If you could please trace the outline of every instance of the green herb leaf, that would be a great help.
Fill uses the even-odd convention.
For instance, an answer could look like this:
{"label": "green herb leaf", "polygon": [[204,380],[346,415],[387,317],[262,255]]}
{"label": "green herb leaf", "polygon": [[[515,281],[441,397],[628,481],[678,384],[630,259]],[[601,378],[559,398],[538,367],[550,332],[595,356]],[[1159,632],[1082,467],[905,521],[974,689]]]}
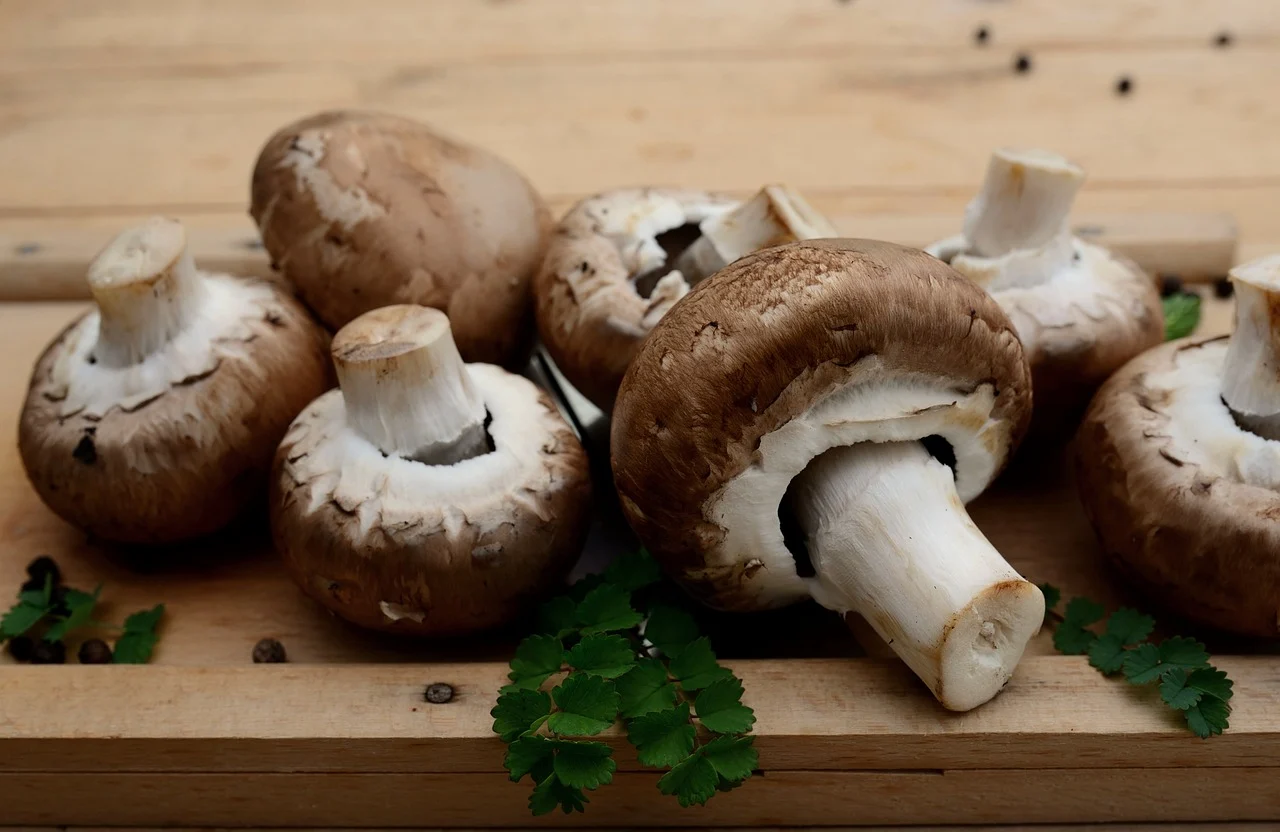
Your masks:
{"label": "green herb leaf", "polygon": [[1180,636],[1176,636],[1166,640],[1159,645],[1161,664],[1168,669],[1178,668],[1188,670],[1196,670],[1210,667],[1210,658],[1204,644],[1197,640]]}
{"label": "green herb leaf", "polygon": [[568,664],[577,670],[593,675],[611,679],[623,675],[636,666],[636,656],[629,641],[624,636],[595,634],[586,636],[567,653]]}
{"label": "green herb leaf", "polygon": [[1136,685],[1150,684],[1171,671],[1180,669],[1188,672],[1209,667],[1209,657],[1202,643],[1193,639],[1181,637],[1173,637],[1161,643],[1158,647],[1149,643],[1142,644],[1127,652],[1124,662],[1124,673],[1129,682]]}
{"label": "green herb leaf", "polygon": [[1154,619],[1129,608],[1120,608],[1114,612],[1107,622],[1106,627],[1106,636],[1116,639],[1123,645],[1133,645],[1148,639],[1155,625]]}
{"label": "green herb leaf", "polygon": [[1058,626],[1053,635],[1053,643],[1056,649],[1066,655],[1082,655],[1087,653],[1097,637],[1095,634],[1077,625],[1064,622]]}
{"label": "green herb leaf", "polygon": [[139,612],[128,617],[124,623],[124,633],[117,641],[113,651],[113,664],[145,664],[150,660],[154,647],[158,640],[158,635],[155,631],[165,611],[165,606],[160,604],[150,610]]}
{"label": "green herb leaf", "polygon": [[1090,664],[1105,675],[1113,675],[1122,669],[1127,650],[1119,637],[1108,633],[1091,641],[1087,649]]}
{"label": "green herb leaf", "polygon": [[535,782],[541,782],[552,770],[555,746],[555,742],[545,737],[534,735],[517,737],[509,747],[504,762],[505,768],[509,771],[510,779],[514,782],[518,782],[528,774],[532,774]]}
{"label": "green herb leaf", "polygon": [[583,577],[577,581],[569,588],[567,597],[576,604],[580,602],[592,591],[605,583],[603,574],[591,574]]}
{"label": "green herb leaf", "polygon": [[511,743],[530,729],[535,722],[548,716],[552,709],[550,696],[544,691],[523,689],[506,691],[500,695],[495,706],[490,713],[494,718],[493,730],[506,742]]}
{"label": "green herb leaf", "polygon": [[620,698],[612,683],[597,676],[591,676],[584,673],[572,673],[551,693],[560,711],[553,713],[548,721],[549,729],[557,734],[572,736],[590,736],[599,734],[616,722]]}
{"label": "green herb leaf", "polygon": [[24,634],[40,622],[49,612],[49,605],[31,604],[24,600],[12,607],[0,621],[0,640],[17,637]]}
{"label": "green herb leaf", "polygon": [[1160,687],[1161,697],[1169,706],[1179,710],[1186,710],[1196,705],[1206,696],[1226,701],[1233,696],[1233,683],[1227,677],[1225,672],[1212,668],[1203,668],[1191,672],[1181,669],[1171,670],[1165,673]]}
{"label": "green herb leaf", "polygon": [[726,668],[719,665],[707,637],[701,637],[692,642],[679,652],[670,662],[670,671],[680,681],[681,687],[688,691],[698,690],[706,687],[718,680],[731,677],[732,673]]}
{"label": "green herb leaf", "polygon": [[1162,302],[1165,325],[1165,341],[1173,340],[1188,336],[1193,332],[1199,323],[1201,310],[1201,298],[1195,293],[1179,292],[1163,298]]}
{"label": "green herb leaf", "polygon": [[573,599],[566,596],[558,596],[545,603],[540,607],[538,617],[538,633],[557,638],[563,638],[577,630],[577,606]]}
{"label": "green herb leaf", "polygon": [[511,671],[508,676],[512,681],[514,687],[536,689],[552,675],[561,671],[564,658],[563,645],[558,638],[547,635],[535,635],[526,638],[517,646],[514,657],[510,663]]}
{"label": "green herb leaf", "polygon": [[649,713],[666,709],[674,705],[677,699],[677,693],[674,685],[669,680],[665,666],[658,659],[638,659],[636,666],[616,680],[615,686],[620,696],[620,715],[628,720]]}
{"label": "green herb leaf", "polygon": [[628,723],[628,739],[637,749],[637,757],[642,764],[655,767],[666,767],[673,766],[688,757],[693,750],[697,731],[690,721],[690,708],[686,701],[673,708],[637,717]]}
{"label": "green herb leaf", "polygon": [[560,807],[566,815],[575,811],[582,812],[588,801],[581,789],[561,783],[556,774],[552,773],[537,784],[529,799],[529,808],[534,816],[541,816],[551,812]]}
{"label": "green herb leaf", "polygon": [[1159,650],[1155,644],[1144,643],[1127,652],[1124,658],[1123,670],[1126,678],[1132,685],[1144,685],[1158,680],[1162,674]]}
{"label": "green herb leaf", "polygon": [[658,563],[646,549],[642,547],[634,552],[622,555],[614,560],[604,571],[604,580],[628,592],[633,592],[656,583],[662,579],[662,572]]}
{"label": "green herb leaf", "polygon": [[700,634],[697,623],[688,612],[669,605],[655,605],[651,611],[644,629],[644,637],[664,654],[668,656],[674,656],[698,638]]}
{"label": "green herb leaf", "polygon": [[1045,601],[1046,611],[1052,610],[1056,608],[1061,598],[1061,591],[1054,585],[1048,583],[1044,583],[1039,585]]}
{"label": "green herb leaf", "polygon": [[102,590],[101,583],[92,594],[69,588],[64,595],[64,602],[69,611],[68,615],[52,624],[47,631],[44,637],[46,641],[54,642],[63,640],[68,633],[89,624]]}
{"label": "green herb leaf", "polygon": [[1196,736],[1206,739],[1214,735],[1221,734],[1229,725],[1230,707],[1227,702],[1215,697],[1205,696],[1195,705],[1185,711],[1185,716],[1188,726]]}
{"label": "green herb leaf", "polygon": [[580,629],[585,634],[612,632],[630,629],[639,625],[644,617],[632,608],[630,602],[630,595],[626,590],[611,584],[603,584],[589,592],[577,606],[577,615]]}
{"label": "green herb leaf", "polygon": [[699,750],[673,768],[658,781],[658,788],[664,794],[676,796],[681,806],[703,805],[715,795],[721,779],[712,763]]}
{"label": "green herb leaf", "polygon": [[555,745],[556,749],[554,771],[561,782],[567,786],[590,790],[611,782],[617,764],[612,758],[612,751],[608,745],[599,742],[565,741],[557,741]]}
{"label": "green herb leaf", "polygon": [[1083,597],[1075,597],[1068,602],[1064,614],[1065,622],[1081,627],[1087,627],[1101,620],[1105,614],[1105,608],[1099,603]]}
{"label": "green herb leaf", "polygon": [[[731,783],[738,783],[751,776],[758,764],[758,752],[753,748],[753,737],[736,737],[722,736],[713,740],[702,748],[703,755],[713,766],[722,779]],[[722,782],[718,788],[722,791],[727,790]]]}
{"label": "green herb leaf", "polygon": [[724,734],[740,734],[749,732],[755,723],[754,711],[741,703],[743,688],[741,681],[735,677],[731,677],[717,680],[698,693],[695,702],[695,707],[699,720],[704,727],[713,732]]}

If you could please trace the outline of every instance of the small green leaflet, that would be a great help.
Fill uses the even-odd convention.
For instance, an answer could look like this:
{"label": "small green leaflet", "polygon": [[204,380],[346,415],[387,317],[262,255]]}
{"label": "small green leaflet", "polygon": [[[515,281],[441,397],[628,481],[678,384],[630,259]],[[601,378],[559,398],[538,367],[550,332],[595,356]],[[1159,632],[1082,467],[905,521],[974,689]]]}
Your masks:
{"label": "small green leaflet", "polygon": [[676,703],[676,688],[667,677],[667,670],[658,659],[639,659],[633,668],[614,683],[620,697],[619,712],[624,719],[633,719],[644,714],[665,710]]}
{"label": "small green leaflet", "polygon": [[680,682],[682,687],[688,691],[695,691],[706,687],[718,680],[732,677],[732,672],[717,663],[716,657],[711,648],[709,639],[701,637],[689,644],[670,661],[670,671]]}
{"label": "small green leaflet", "polygon": [[645,715],[632,720],[628,723],[628,739],[637,749],[637,757],[642,764],[655,767],[675,766],[690,755],[694,747],[696,730],[690,721],[690,710],[688,702],[683,702],[674,708]]}
{"label": "small green leaflet", "polygon": [[577,606],[574,600],[566,596],[559,596],[542,605],[538,615],[538,630],[540,634],[547,635],[557,638],[562,638],[576,631],[577,625]]}
{"label": "small green leaflet", "polygon": [[1091,665],[1106,675],[1118,673],[1123,667],[1127,647],[1144,641],[1154,628],[1154,619],[1129,608],[1120,608],[1108,619],[1104,635],[1091,642],[1087,650]]}
{"label": "small green leaflet", "polygon": [[510,745],[504,761],[504,766],[508,770],[510,778],[513,782],[519,782],[525,775],[532,774],[535,781],[541,782],[551,772],[554,755],[555,741],[536,735],[517,737]]}
{"label": "small green leaflet", "polygon": [[631,607],[629,592],[611,584],[602,584],[589,592],[577,606],[576,612],[579,628],[583,634],[602,633],[632,629],[641,623],[643,616]]}
{"label": "small green leaflet", "polygon": [[739,782],[749,777],[758,765],[758,754],[753,745],[753,737],[734,737],[722,736],[713,740],[701,749],[704,756],[713,766],[722,779],[732,782]]}
{"label": "small green leaflet", "polygon": [[1086,628],[1102,619],[1105,610],[1102,605],[1085,598],[1077,597],[1068,602],[1064,615],[1064,619],[1054,632],[1053,641],[1056,649],[1067,655],[1081,655],[1087,652],[1097,636]]}
{"label": "small green leaflet", "polygon": [[637,591],[656,583],[662,579],[661,568],[646,549],[641,548],[633,553],[625,554],[615,559],[604,571],[604,581],[629,593]]}
{"label": "small green leaflet", "polygon": [[31,590],[20,592],[18,603],[7,612],[0,621],[0,641],[22,635],[41,621],[50,612],[52,591],[52,576],[46,576],[45,585],[42,591]]}
{"label": "small green leaflet", "polygon": [[1201,301],[1199,295],[1193,293],[1179,292],[1163,298],[1162,303],[1165,325],[1165,341],[1174,340],[1188,336],[1194,331],[1200,321]]}
{"label": "small green leaflet", "polygon": [[689,757],[674,767],[658,781],[658,788],[664,794],[676,796],[681,806],[703,805],[714,796],[719,787],[720,777],[712,763],[704,755],[703,749],[698,749]]}
{"label": "small green leaflet", "polygon": [[56,621],[47,631],[44,637],[45,641],[54,642],[63,640],[69,632],[89,624],[102,590],[100,583],[92,594],[72,589],[65,590],[64,602],[69,611],[68,615]]}
{"label": "small green leaflet", "polygon": [[552,675],[561,671],[564,657],[563,645],[558,638],[546,635],[535,635],[526,638],[517,646],[514,658],[510,661],[511,670],[507,677],[513,681],[511,687],[518,687],[536,689]]}
{"label": "small green leaflet", "polygon": [[156,629],[165,612],[165,606],[161,604],[149,610],[136,613],[125,619],[123,635],[116,642],[113,653],[113,664],[146,664],[150,659],[155,645],[158,640]]}
{"label": "small green leaflet", "polygon": [[629,641],[624,636],[594,634],[585,636],[579,643],[569,650],[566,657],[569,665],[576,670],[589,674],[609,679],[623,675],[635,666],[636,656]]}
{"label": "small green leaflet", "polygon": [[545,719],[551,712],[551,698],[546,692],[537,690],[515,689],[502,693],[491,713],[495,720],[493,730],[506,742],[510,743],[529,730],[534,723],[541,719]]}
{"label": "small green leaflet", "polygon": [[1225,701],[1233,697],[1233,684],[1225,672],[1209,667],[1189,672],[1183,669],[1174,669],[1165,673],[1160,688],[1162,699],[1171,707],[1181,710],[1186,710],[1196,705],[1205,697],[1210,697]]}
{"label": "small green leaflet", "polygon": [[552,691],[552,697],[560,710],[553,713],[547,723],[552,732],[569,736],[596,736],[614,724],[618,714],[619,696],[612,683],[601,678],[580,673],[572,673]]}
{"label": "small green leaflet", "polygon": [[517,782],[527,775],[532,775],[537,782],[542,782],[552,770],[564,785],[584,789],[594,789],[611,781],[616,767],[610,747],[600,742],[563,741],[535,735],[518,738],[509,748],[505,762],[512,781]]}
{"label": "small green leaflet", "polygon": [[1164,641],[1158,646],[1148,643],[1142,644],[1127,652],[1124,661],[1124,673],[1129,682],[1136,685],[1150,684],[1163,677],[1169,671],[1179,669],[1192,671],[1209,666],[1209,656],[1203,644],[1193,639],[1181,637],[1174,637]]}
{"label": "small green leaflet", "polygon": [[1039,585],[1045,601],[1046,611],[1050,611],[1056,608],[1061,598],[1061,591],[1054,585],[1048,583],[1044,583]]}
{"label": "small green leaflet", "polygon": [[664,654],[668,656],[674,656],[699,637],[699,629],[696,622],[689,613],[670,605],[655,605],[651,611],[644,628],[644,637]]}
{"label": "small green leaflet", "polygon": [[1185,715],[1188,726],[1195,735],[1203,739],[1220,734],[1229,726],[1230,707],[1226,701],[1213,697],[1205,697],[1196,705],[1186,710]]}
{"label": "small green leaflet", "polygon": [[529,799],[529,808],[534,816],[541,816],[551,812],[560,807],[566,815],[575,811],[582,812],[588,800],[580,789],[562,784],[556,774],[552,773],[537,784]]}
{"label": "small green leaflet", "polygon": [[731,676],[717,680],[698,693],[695,702],[695,708],[699,720],[704,727],[711,731],[722,734],[740,734],[749,732],[755,722],[753,710],[740,702],[744,691],[741,681]]}

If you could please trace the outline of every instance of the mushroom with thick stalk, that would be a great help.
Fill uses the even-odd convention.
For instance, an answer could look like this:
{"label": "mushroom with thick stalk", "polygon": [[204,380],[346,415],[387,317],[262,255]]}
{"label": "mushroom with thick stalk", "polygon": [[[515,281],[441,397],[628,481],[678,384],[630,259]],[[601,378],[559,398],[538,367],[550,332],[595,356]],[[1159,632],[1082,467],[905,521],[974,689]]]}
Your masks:
{"label": "mushroom with thick stalk", "polygon": [[552,221],[548,209],[529,183],[512,167],[489,152],[445,138],[418,122],[378,113],[326,112],[290,124],[272,136],[261,151],[253,171],[251,212],[274,263],[324,323],[335,330],[369,309],[405,302],[435,307],[448,313],[463,359],[518,368],[527,360],[534,336],[531,279],[543,256]]}
{"label": "mushroom with thick stalk", "polygon": [[795,192],[782,186],[768,186],[744,203],[708,192],[654,188],[617,190],[593,196],[577,204],[560,223],[551,240],[546,259],[534,282],[540,338],[558,367],[579,391],[606,412],[610,409],[619,384],[641,341],[671,306],[701,280],[753,250],[790,241],[837,236],[833,227]]}
{"label": "mushroom with thick stalk", "polygon": [[271,507],[273,536],[290,574],[306,593],[343,617],[364,627],[420,635],[463,634],[511,621],[566,574],[580,553],[588,526],[591,494],[585,451],[548,396],[526,379],[488,364],[463,364],[444,313],[420,306],[402,305],[371,311],[351,322],[335,336],[332,349],[340,386],[312,402],[295,421],[277,452]]}
{"label": "mushroom with thick stalk", "polygon": [[1130,260],[1074,237],[1068,223],[1072,202],[1085,177],[1082,168],[1047,150],[1001,150],[991,156],[982,189],[965,211],[963,234],[928,247],[929,251],[990,292],[1013,321],[1032,368],[1036,401],[1035,432],[1057,436],[1073,425],[1096,387],[1130,358],[1163,341],[1164,326],[1160,298],[1154,281]]}
{"label": "mushroom with thick stalk", "polygon": [[1020,344],[1006,315],[988,295],[932,256],[890,244],[858,240],[820,240],[768,249],[739,260],[698,285],[654,328],[625,376],[613,414],[612,457],[622,506],[635,531],[674,577],[711,606],[732,610],[767,609],[810,596],[833,611],[860,613],[949,709],[967,711],[1000,691],[1044,618],[1043,596],[999,555],[963,509],[1000,471],[1030,420],[1030,374]]}
{"label": "mushroom with thick stalk", "polygon": [[1221,629],[1254,636],[1280,637],[1280,256],[1271,256],[1231,270],[1236,299],[1235,330],[1229,337],[1195,338],[1171,342],[1149,351],[1128,363],[1099,390],[1085,417],[1076,441],[1076,467],[1080,496],[1107,555],[1151,595],[1179,613]]}
{"label": "mushroom with thick stalk", "polygon": [[96,306],[59,333],[35,365],[20,422],[19,447],[28,476],[45,503],[62,518],[105,540],[136,543],[168,543],[217,530],[263,493],[275,448],[297,412],[331,385],[326,335],[296,300],[273,282],[202,272],[189,253],[182,224],[157,217],[116,237],[91,263],[87,279]]}

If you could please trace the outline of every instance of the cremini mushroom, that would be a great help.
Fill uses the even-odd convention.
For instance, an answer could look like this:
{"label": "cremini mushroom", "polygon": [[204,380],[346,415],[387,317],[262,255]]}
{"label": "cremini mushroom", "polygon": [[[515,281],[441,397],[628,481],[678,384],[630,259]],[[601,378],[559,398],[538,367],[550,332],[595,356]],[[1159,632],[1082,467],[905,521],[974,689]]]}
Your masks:
{"label": "cremini mushroom", "polygon": [[1231,336],[1186,339],[1164,344],[1129,362],[1097,392],[1077,436],[1076,465],[1080,496],[1106,553],[1146,590],[1178,612],[1224,630],[1255,636],[1280,637],[1280,256],[1271,256],[1231,270],[1236,298],[1235,329]]}
{"label": "cremini mushroom", "polygon": [[552,218],[541,198],[515,169],[486,151],[444,138],[423,124],[381,113],[325,112],[288,125],[271,137],[260,153],[253,173],[251,211],[274,263],[324,323],[335,330],[365,311],[391,304],[414,302],[447,312],[463,359],[518,368],[527,359],[533,338],[531,279],[543,256]]}
{"label": "cremini mushroom", "polygon": [[275,448],[298,411],[331,384],[326,335],[299,303],[273,282],[200,272],[187,248],[185,230],[177,221],[155,218],[116,237],[91,263],[87,280],[96,305],[56,336],[35,365],[20,422],[19,447],[28,476],[45,503],[61,517],[103,539],[139,543],[171,542],[213,531],[230,521],[249,501],[262,497]]}
{"label": "cremini mushroom", "polygon": [[767,246],[795,240],[837,236],[835,230],[795,192],[781,186],[769,186],[744,203],[708,192],[651,188],[615,190],[591,197],[577,204],[558,225],[534,285],[539,333],[550,355],[570,382],[595,404],[608,412],[622,377],[643,339],[665,312],[696,283],[744,254]]}
{"label": "cremini mushroom", "polygon": [[333,357],[341,386],[312,402],[295,420],[277,453],[271,504],[272,533],[289,572],[305,592],[348,620],[365,627],[421,635],[470,632],[510,621],[565,575],[581,551],[589,519],[590,485],[584,449],[547,395],[528,380],[488,364],[463,364],[443,312],[419,306],[399,305],[368,312],[345,326],[333,339]]}
{"label": "cremini mushroom", "polygon": [[977,496],[1000,471],[1030,419],[1030,372],[1010,321],[990,297],[942,263],[920,251],[865,240],[818,240],[773,248],[742,258],[698,285],[652,330],[624,378],[613,413],[612,457],[621,504],[634,530],[674,577],[711,606],[732,610],[768,609],[811,596],[828,609],[862,614],[948,709],[967,710],[987,701],[1003,687],[1044,617],[1043,596],[1001,557],[967,515],[963,503]]}
{"label": "cremini mushroom", "polygon": [[1000,149],[991,156],[982,189],[965,211],[963,233],[926,249],[990,292],[1013,321],[1032,367],[1036,406],[1035,431],[1062,436],[1064,428],[1073,427],[1094,389],[1126,361],[1163,340],[1163,317],[1156,283],[1132,261],[1074,237],[1067,221],[1076,194],[1085,177],[1082,168],[1049,151]]}

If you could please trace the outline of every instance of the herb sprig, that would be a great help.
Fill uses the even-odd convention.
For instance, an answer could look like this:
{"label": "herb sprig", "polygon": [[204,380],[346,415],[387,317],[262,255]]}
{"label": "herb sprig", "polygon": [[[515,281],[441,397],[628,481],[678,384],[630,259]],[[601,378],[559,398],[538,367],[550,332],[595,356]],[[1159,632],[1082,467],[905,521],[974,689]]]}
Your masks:
{"label": "herb sprig", "polygon": [[642,550],[616,560],[603,575],[587,577],[541,608],[538,633],[522,641],[510,663],[509,684],[503,687],[492,713],[495,732],[509,745],[505,765],[513,782],[530,776],[534,787],[528,803],[532,814],[583,811],[589,800],[585,793],[610,783],[617,768],[609,744],[585,738],[599,735],[621,721],[642,765],[668,770],[657,783],[661,793],[674,796],[682,806],[703,805],[718,793],[739,787],[755,771],[759,757],[749,734],[756,719],[752,709],[742,703],[743,683],[721,664],[691,614],[672,604],[647,599],[663,577],[653,558]]}
{"label": "herb sprig", "polygon": [[1195,330],[1199,323],[1201,315],[1201,300],[1198,294],[1190,292],[1178,292],[1162,298],[1162,304],[1165,326],[1165,341],[1174,340],[1188,336]]}

